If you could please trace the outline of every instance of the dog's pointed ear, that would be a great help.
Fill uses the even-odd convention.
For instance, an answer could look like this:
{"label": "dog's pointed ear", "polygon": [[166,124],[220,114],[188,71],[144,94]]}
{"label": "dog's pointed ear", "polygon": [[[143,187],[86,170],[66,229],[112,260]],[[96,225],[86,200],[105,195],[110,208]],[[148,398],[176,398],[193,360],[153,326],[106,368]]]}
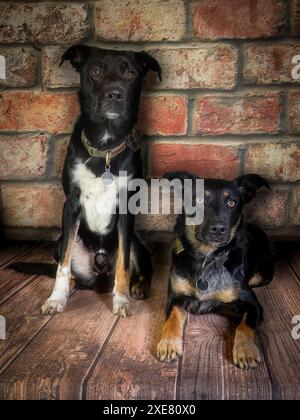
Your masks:
{"label": "dog's pointed ear", "polygon": [[235,179],[235,183],[236,183],[243,196],[246,203],[250,202],[254,197],[256,193],[260,188],[265,187],[271,190],[269,183],[266,179],[256,174],[246,174],[248,175],[241,176]]}
{"label": "dog's pointed ear", "polygon": [[144,76],[146,76],[149,71],[151,71],[156,72],[158,76],[160,81],[162,81],[162,73],[161,68],[157,60],[147,53],[143,51],[141,52],[135,53],[135,56],[143,72]]}
{"label": "dog's pointed ear", "polygon": [[82,65],[90,55],[92,49],[93,48],[88,46],[79,44],[80,45],[75,45],[70,47],[63,55],[60,62],[59,66],[61,66],[66,60],[70,61],[71,65],[77,70],[75,71],[80,71],[80,69]]}

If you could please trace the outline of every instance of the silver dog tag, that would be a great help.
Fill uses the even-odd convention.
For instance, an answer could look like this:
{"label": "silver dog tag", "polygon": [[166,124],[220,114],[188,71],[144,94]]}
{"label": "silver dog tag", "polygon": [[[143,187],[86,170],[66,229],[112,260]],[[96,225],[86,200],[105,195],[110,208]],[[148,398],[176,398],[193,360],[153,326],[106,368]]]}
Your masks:
{"label": "silver dog tag", "polygon": [[113,183],[114,179],[114,178],[112,174],[109,169],[106,169],[104,173],[102,174],[101,179],[104,185],[107,186],[111,185]]}

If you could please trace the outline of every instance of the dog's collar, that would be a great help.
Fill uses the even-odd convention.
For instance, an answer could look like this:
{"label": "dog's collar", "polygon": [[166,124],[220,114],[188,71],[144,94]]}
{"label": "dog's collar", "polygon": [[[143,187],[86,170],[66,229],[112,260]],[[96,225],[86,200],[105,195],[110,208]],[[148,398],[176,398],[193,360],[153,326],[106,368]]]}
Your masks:
{"label": "dog's collar", "polygon": [[[208,257],[203,256],[202,271],[201,278],[197,279],[196,283],[196,287],[204,293],[209,287],[209,276],[206,274],[214,269],[217,273],[220,270],[225,270],[224,265],[228,259],[231,250],[226,248],[221,251],[214,253]],[[171,246],[172,252],[178,255],[185,251],[187,251],[184,246],[180,238],[176,237],[172,242]]]}
{"label": "dog's collar", "polygon": [[91,157],[102,158],[106,159],[106,161],[110,161],[113,158],[117,156],[124,151],[127,147],[134,152],[138,151],[140,148],[140,137],[137,129],[133,128],[132,132],[130,133],[120,145],[113,149],[105,150],[100,150],[91,146],[83,129],[81,133],[81,138],[83,146],[84,146],[88,153]]}
{"label": "dog's collar", "polygon": [[[214,252],[214,253],[209,256],[207,256],[203,255],[204,263],[203,261],[202,269],[205,269],[208,265],[215,264],[216,267],[220,267],[225,264],[228,258],[230,251],[231,250],[227,248],[223,249],[224,250]],[[178,237],[177,237],[172,241],[171,246],[172,252],[178,255],[185,251],[189,253],[193,256],[195,256],[195,253],[188,252],[185,248],[180,238]]]}

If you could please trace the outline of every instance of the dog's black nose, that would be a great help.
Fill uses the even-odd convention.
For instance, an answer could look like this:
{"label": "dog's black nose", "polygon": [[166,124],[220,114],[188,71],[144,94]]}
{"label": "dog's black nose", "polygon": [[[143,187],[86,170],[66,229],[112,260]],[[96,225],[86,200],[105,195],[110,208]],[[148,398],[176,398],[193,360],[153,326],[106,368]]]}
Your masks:
{"label": "dog's black nose", "polygon": [[105,93],[105,98],[113,102],[121,102],[123,97],[122,96],[121,92],[118,90],[110,90]]}
{"label": "dog's black nose", "polygon": [[226,234],[226,228],[224,224],[220,223],[215,223],[215,224],[210,226],[209,228],[209,232],[213,234],[219,235],[223,235]]}

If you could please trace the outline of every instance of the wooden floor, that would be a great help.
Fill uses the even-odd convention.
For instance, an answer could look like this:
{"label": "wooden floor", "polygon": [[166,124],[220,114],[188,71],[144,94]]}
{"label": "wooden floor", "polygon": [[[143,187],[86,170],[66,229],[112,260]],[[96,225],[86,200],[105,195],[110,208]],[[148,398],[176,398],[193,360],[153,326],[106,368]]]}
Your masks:
{"label": "wooden floor", "polygon": [[0,314],[6,317],[7,325],[7,339],[0,342],[0,399],[183,399],[187,400],[216,399],[300,399],[300,340],[293,340],[291,334],[293,317],[300,314],[300,251],[294,251],[277,263],[275,279],[268,288],[257,290],[257,294],[265,310],[265,321],[259,332],[258,341],[264,359],[256,370],[242,371],[231,364],[231,353],[233,334],[228,328],[227,321],[220,317],[211,315],[199,317],[190,316],[185,331],[185,346],[183,359],[179,362],[164,365],[155,358],[155,351],[163,325],[168,272],[168,264],[159,251],[155,257],[155,277],[151,300],[132,303],[133,316],[128,319],[119,319],[112,315],[111,295],[98,295],[91,291],[76,290],[71,295],[65,314],[43,317],[40,313],[40,306],[49,295],[54,282],[50,278],[19,274],[7,268],[8,263],[18,260],[36,262],[52,261],[52,245],[20,243],[7,246],[0,253]]}

